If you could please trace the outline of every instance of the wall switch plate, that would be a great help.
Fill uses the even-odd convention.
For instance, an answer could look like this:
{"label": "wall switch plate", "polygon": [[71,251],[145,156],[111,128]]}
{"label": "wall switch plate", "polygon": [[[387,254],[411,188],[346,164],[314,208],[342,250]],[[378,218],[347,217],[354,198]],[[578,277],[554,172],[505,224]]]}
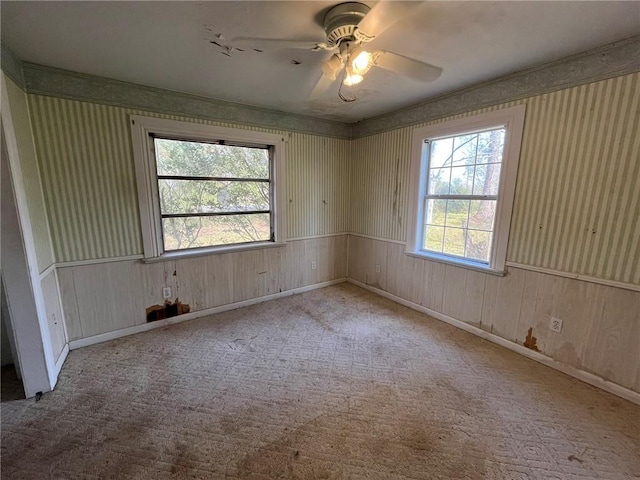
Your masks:
{"label": "wall switch plate", "polygon": [[553,331],[559,333],[562,331],[563,322],[564,321],[560,319],[555,317],[551,317],[550,322],[549,328]]}
{"label": "wall switch plate", "polygon": [[381,268],[380,264],[376,264],[375,267],[375,271],[376,273],[380,273],[381,272]]}
{"label": "wall switch plate", "polygon": [[315,270],[317,267],[317,263],[316,261],[312,261],[311,266],[312,270]]}
{"label": "wall switch plate", "polygon": [[169,299],[171,296],[171,287],[163,287],[162,292],[162,293],[164,299]]}

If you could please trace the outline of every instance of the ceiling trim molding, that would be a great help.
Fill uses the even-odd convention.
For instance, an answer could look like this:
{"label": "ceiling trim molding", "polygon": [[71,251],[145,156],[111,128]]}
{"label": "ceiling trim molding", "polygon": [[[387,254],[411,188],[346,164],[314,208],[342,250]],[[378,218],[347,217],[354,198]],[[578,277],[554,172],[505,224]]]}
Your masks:
{"label": "ceiling trim molding", "polygon": [[15,83],[23,90],[25,90],[25,83],[21,63],[6,44],[3,41],[0,45],[1,67],[2,71]]}
{"label": "ceiling trim molding", "polygon": [[22,62],[22,70],[27,93],[122,107],[217,121],[332,137],[349,139],[351,131],[349,124],[235,103],[126,82],[26,62]]}
{"label": "ceiling trim molding", "polygon": [[517,100],[640,71],[640,35],[558,60],[546,63],[505,76],[446,94],[409,107],[362,121],[352,125],[351,138],[360,138],[408,126],[415,125],[490,106]]}

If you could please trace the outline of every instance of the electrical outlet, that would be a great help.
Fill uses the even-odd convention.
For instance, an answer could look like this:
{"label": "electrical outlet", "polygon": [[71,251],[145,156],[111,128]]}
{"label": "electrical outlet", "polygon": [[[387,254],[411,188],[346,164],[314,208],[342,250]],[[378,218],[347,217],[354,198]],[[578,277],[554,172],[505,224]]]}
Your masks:
{"label": "electrical outlet", "polygon": [[317,267],[317,263],[316,261],[312,261],[311,266],[312,270],[315,270]]}
{"label": "electrical outlet", "polygon": [[163,297],[164,299],[168,299],[171,298],[171,287],[163,287],[162,292]]}
{"label": "electrical outlet", "polygon": [[551,317],[550,322],[549,329],[559,334],[562,330],[563,322],[564,321],[560,319],[555,317]]}
{"label": "electrical outlet", "polygon": [[381,268],[380,264],[376,264],[375,267],[375,271],[376,273],[380,273],[381,272]]}

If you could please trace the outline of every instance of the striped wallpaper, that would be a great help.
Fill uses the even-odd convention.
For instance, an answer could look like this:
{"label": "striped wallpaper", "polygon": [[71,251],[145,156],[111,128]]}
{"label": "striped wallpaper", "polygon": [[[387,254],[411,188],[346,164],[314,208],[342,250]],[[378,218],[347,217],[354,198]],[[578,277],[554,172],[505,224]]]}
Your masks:
{"label": "striped wallpaper", "polygon": [[[134,165],[128,119],[130,113],[213,125],[238,127],[232,124],[145,112],[137,110],[31,94],[29,98],[35,141],[41,172],[46,205],[50,220],[56,262],[62,262],[142,254],[142,245]],[[288,135],[287,151],[288,237],[302,237],[348,231],[349,141],[345,140],[252,127],[242,127],[247,129]]]}
{"label": "striped wallpaper", "polygon": [[[508,252],[509,261],[528,265],[640,285],[640,134],[640,74],[631,74],[501,105],[440,120],[434,123],[524,103],[527,109]],[[410,140],[413,127],[407,127],[356,140],[352,144],[351,201],[351,232],[395,240],[405,240],[410,157]]]}
{"label": "striped wallpaper", "polygon": [[350,140],[340,139],[296,133],[292,133],[287,148],[288,200],[288,230],[290,238],[345,232],[349,232],[348,216],[350,169]]}
{"label": "striped wallpaper", "polygon": [[[526,103],[527,111],[508,254],[508,260],[517,263],[634,284],[640,284],[640,151],[639,74],[632,74],[487,108],[480,112]],[[142,252],[133,161],[127,114],[138,114],[224,126],[234,125],[30,94],[29,99],[33,127],[56,262],[136,255]],[[405,240],[412,126],[351,141],[304,134],[249,127],[256,130],[287,135],[288,237],[296,238],[349,231],[399,241]],[[476,111],[449,118],[467,117]]]}

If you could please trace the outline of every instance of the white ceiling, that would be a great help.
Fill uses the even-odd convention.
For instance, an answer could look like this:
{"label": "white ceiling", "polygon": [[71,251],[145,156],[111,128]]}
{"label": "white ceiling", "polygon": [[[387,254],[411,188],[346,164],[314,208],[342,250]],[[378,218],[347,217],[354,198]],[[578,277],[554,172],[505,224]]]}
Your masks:
{"label": "white ceiling", "polygon": [[211,43],[217,33],[223,35],[222,43],[239,36],[297,39],[320,41],[325,39],[321,23],[324,12],[340,1],[126,2],[1,2],[2,40],[21,60],[100,76],[277,110],[348,122],[352,122],[378,115],[457,89],[548,61],[560,58],[640,33],[640,2],[629,1],[547,2],[465,2],[461,1],[425,2],[408,18],[401,20],[375,40],[375,48],[391,51],[442,67],[445,71],[437,81],[424,84],[381,69],[373,69],[359,86],[355,103],[344,103],[337,96],[338,83],[321,97],[309,102],[308,97],[320,74],[320,64],[327,53],[291,49],[235,52],[227,56]]}

